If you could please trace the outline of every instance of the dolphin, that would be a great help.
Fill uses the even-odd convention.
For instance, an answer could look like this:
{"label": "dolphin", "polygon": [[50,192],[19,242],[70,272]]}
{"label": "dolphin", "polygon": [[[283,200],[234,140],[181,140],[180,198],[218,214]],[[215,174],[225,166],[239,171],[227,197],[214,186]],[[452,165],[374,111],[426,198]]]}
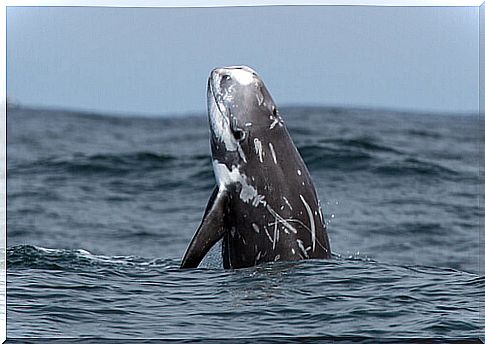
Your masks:
{"label": "dolphin", "polygon": [[306,259],[323,259],[331,257],[330,244],[319,200],[307,167],[294,144],[278,109],[262,80],[254,70],[246,66],[233,66],[214,69],[210,75],[207,88],[207,98],[213,168],[217,184],[208,202],[203,218],[186,251],[181,264],[182,268],[196,268],[213,245],[222,239],[222,250],[223,266],[227,269],[249,267],[265,262],[301,260]]}

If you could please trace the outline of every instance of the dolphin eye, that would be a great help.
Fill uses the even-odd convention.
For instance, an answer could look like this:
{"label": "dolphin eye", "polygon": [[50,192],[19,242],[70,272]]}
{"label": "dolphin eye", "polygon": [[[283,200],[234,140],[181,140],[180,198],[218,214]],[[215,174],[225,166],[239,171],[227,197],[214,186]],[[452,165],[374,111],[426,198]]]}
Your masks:
{"label": "dolphin eye", "polygon": [[221,79],[221,84],[222,84],[232,79],[231,78],[230,76],[226,74],[227,75],[223,75]]}
{"label": "dolphin eye", "polygon": [[243,141],[246,135],[244,131],[240,129],[237,128],[233,130],[233,134],[234,138],[238,141]]}

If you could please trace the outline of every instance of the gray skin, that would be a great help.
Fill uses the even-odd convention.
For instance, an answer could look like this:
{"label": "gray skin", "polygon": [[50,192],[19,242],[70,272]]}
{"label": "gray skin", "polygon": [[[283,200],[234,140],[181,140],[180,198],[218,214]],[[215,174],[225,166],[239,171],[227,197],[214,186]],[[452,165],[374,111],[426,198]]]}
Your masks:
{"label": "gray skin", "polygon": [[187,249],[181,264],[182,268],[196,268],[212,246],[219,240],[223,239],[222,252],[224,268],[239,268],[252,266],[265,262],[322,258],[329,258],[331,254],[328,236],[315,188],[305,164],[294,144],[270,94],[257,74],[250,67],[240,66],[214,69],[210,75],[207,92],[213,164],[217,185],[210,198],[202,221]]}

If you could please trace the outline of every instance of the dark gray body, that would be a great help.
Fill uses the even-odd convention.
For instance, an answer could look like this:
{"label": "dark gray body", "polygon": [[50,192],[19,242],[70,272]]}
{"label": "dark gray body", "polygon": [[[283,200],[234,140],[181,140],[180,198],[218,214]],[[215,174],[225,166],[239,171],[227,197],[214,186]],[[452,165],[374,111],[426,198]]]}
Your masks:
{"label": "dark gray body", "polygon": [[[260,161],[254,148],[246,155],[248,163],[242,170],[252,180],[253,184],[265,197],[266,204],[260,204],[255,208],[252,203],[243,202],[240,198],[237,184],[230,190],[224,225],[227,230],[223,240],[223,253],[224,267],[245,267],[254,265],[261,262],[280,260],[297,260],[307,258],[328,258],[330,253],[328,239],[323,220],[320,216],[318,201],[314,186],[306,167],[291,139],[285,126],[276,126],[273,130],[253,133],[250,137],[258,136],[264,151],[263,162]],[[309,216],[313,217],[316,242],[314,251],[312,243],[312,226]],[[272,143],[277,163],[275,163],[268,143]],[[304,201],[312,211],[310,215]],[[287,224],[291,225],[297,232],[296,234]]]}
{"label": "dark gray body", "polygon": [[211,143],[215,174],[218,185],[211,196],[201,224],[187,250],[181,267],[196,267],[210,248],[219,240],[223,239],[222,252],[224,268],[236,268],[252,266],[262,262],[319,258],[329,258],[331,254],[327,232],[315,189],[309,173],[284,124],[269,93],[257,75],[248,67],[231,67],[217,70],[210,75],[208,88],[209,117],[211,125]]}

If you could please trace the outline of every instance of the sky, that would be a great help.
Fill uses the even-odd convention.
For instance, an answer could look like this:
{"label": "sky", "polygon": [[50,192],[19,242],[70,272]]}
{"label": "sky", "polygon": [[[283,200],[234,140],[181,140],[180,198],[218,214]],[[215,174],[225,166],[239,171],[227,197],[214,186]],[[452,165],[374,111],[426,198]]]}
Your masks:
{"label": "sky", "polygon": [[268,7],[188,8],[12,7],[7,8],[7,96],[13,101],[22,105],[135,115],[158,115],[171,116],[206,112],[206,84],[210,72],[214,67],[247,64],[258,72],[278,105],[311,105],[380,108],[410,111],[450,113],[473,113],[478,111],[479,75],[478,7],[391,7],[341,6],[274,6]]}

